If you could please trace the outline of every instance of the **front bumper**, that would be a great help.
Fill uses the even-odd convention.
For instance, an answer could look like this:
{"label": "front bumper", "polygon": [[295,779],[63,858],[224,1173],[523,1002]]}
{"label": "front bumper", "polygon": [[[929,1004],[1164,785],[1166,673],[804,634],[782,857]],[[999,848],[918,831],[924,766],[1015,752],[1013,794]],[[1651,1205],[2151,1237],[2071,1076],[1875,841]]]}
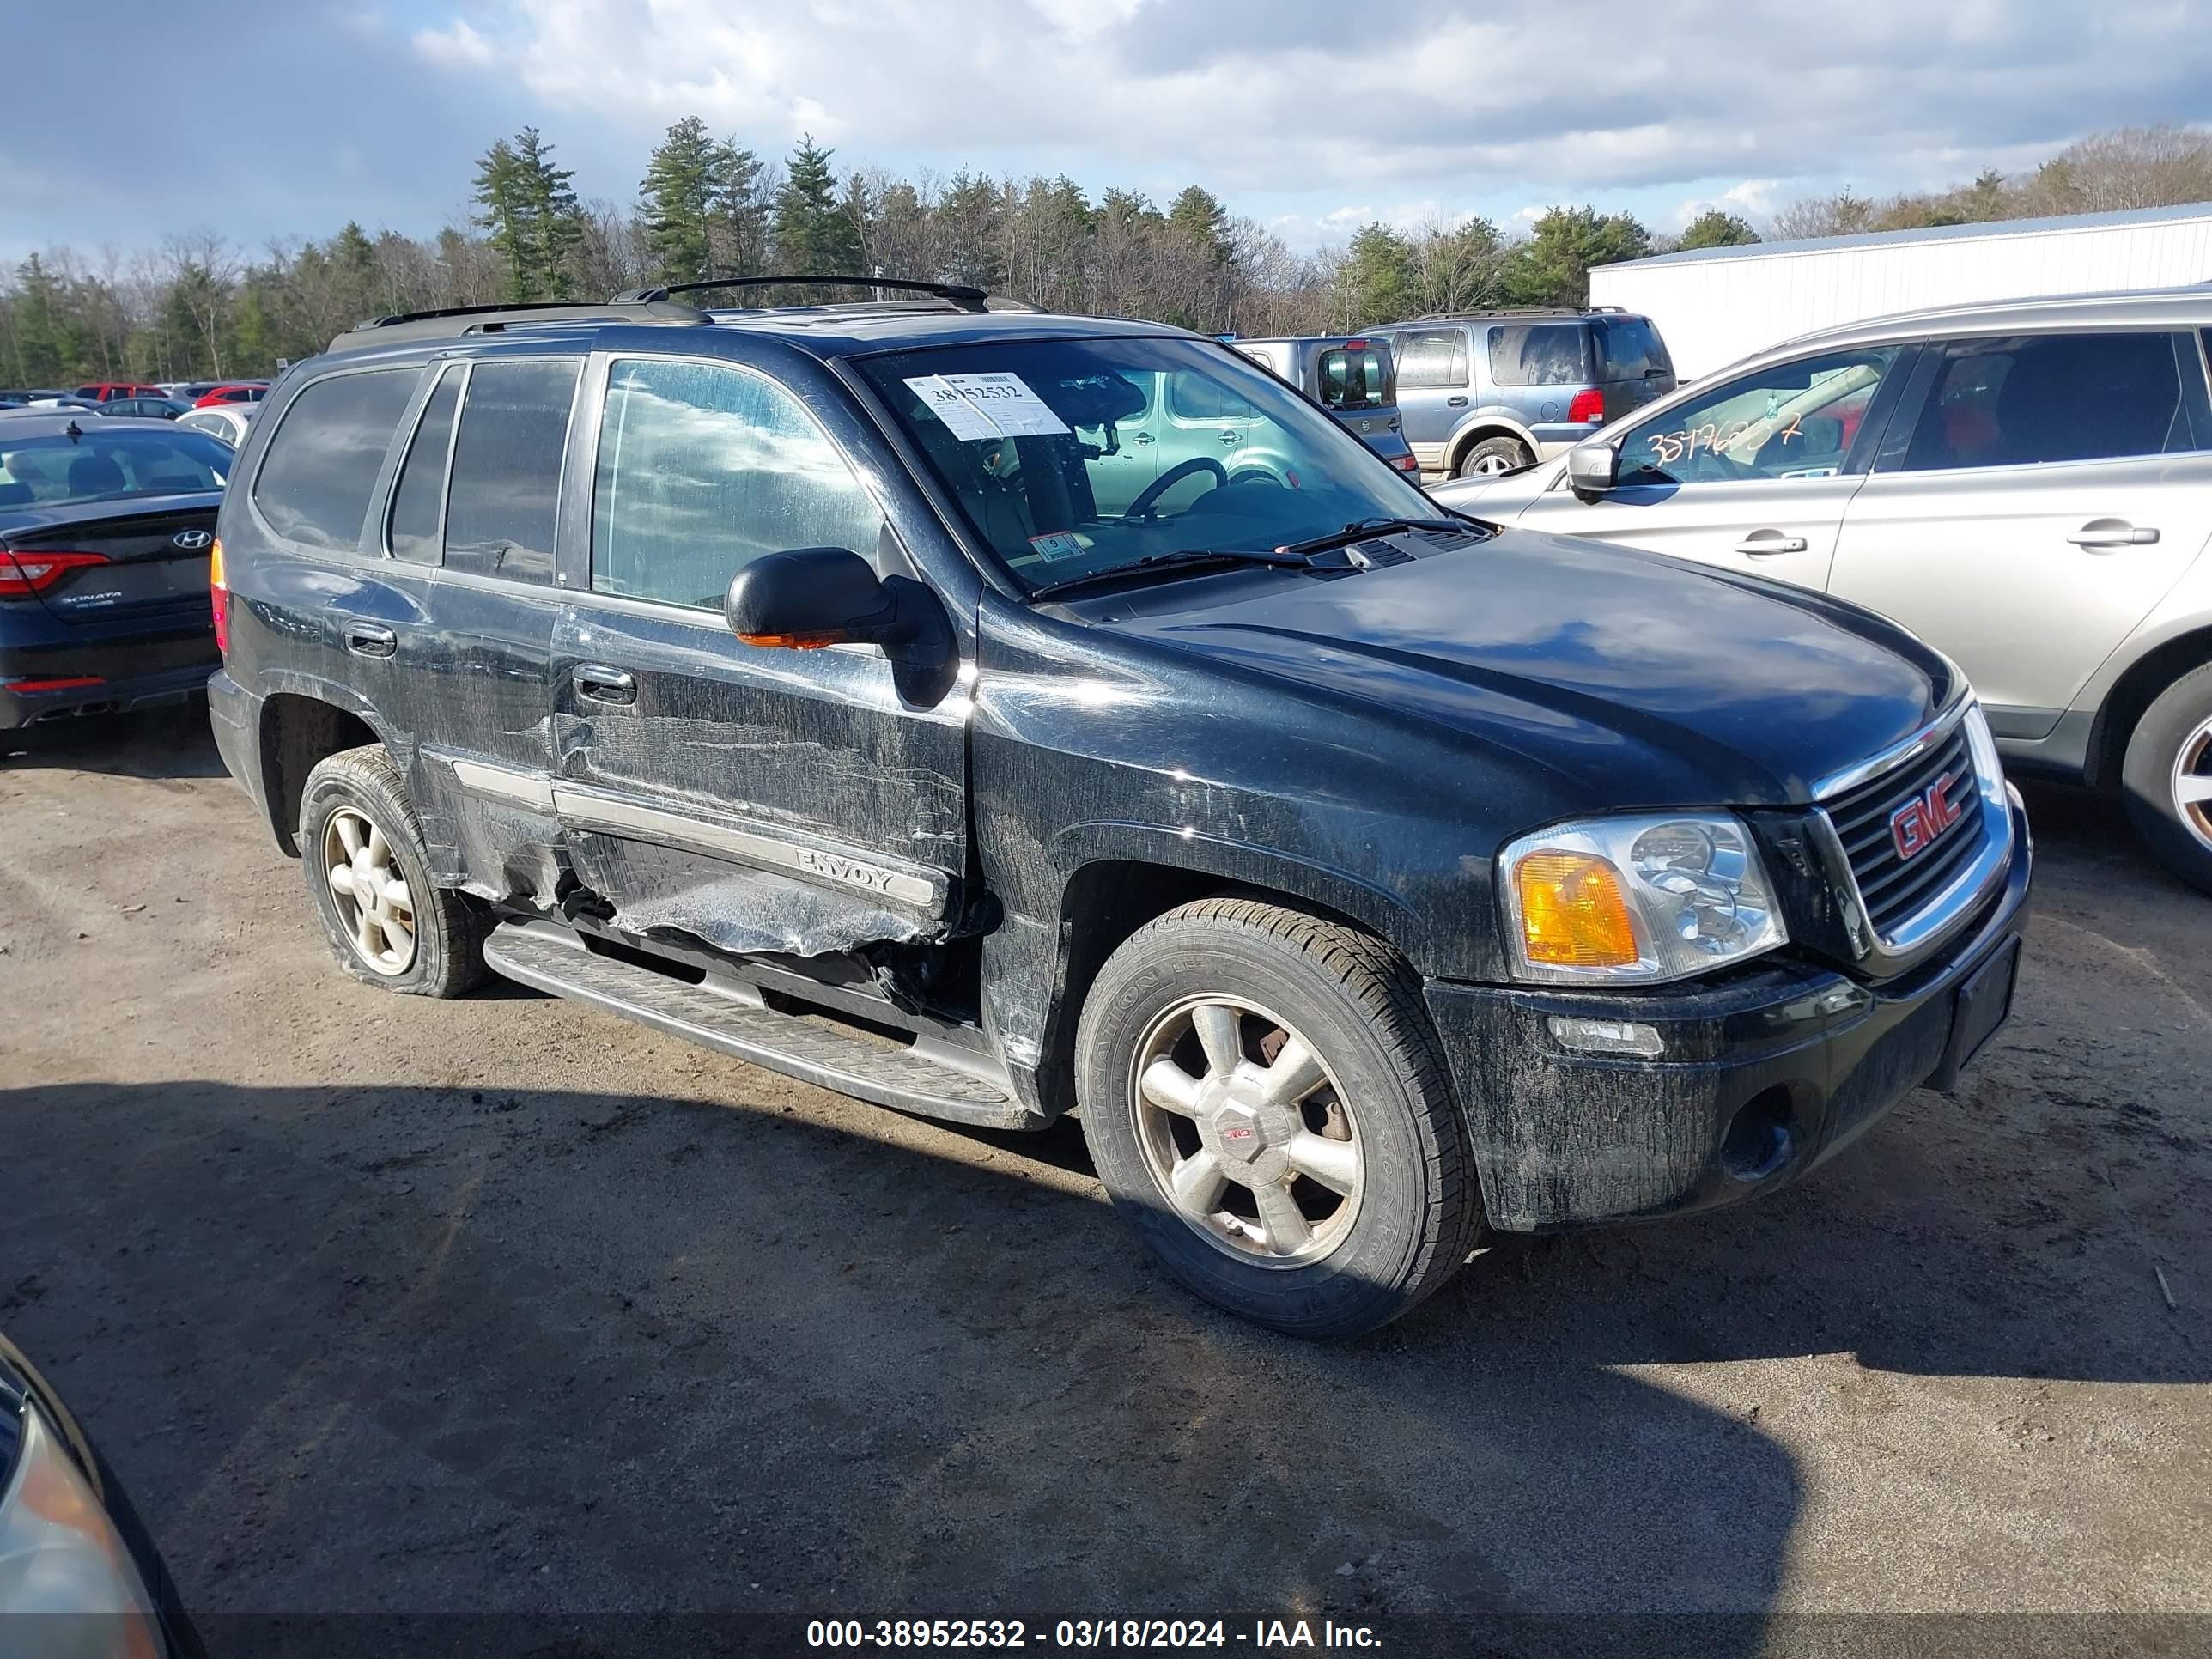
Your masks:
{"label": "front bumper", "polygon": [[[1972,981],[1983,1004],[2003,970],[1976,981],[1980,970],[2017,950],[2031,880],[2032,854],[2025,811],[2013,801],[2014,852],[2001,892],[1971,928],[1911,973],[1871,986],[1811,963],[1772,962],[1715,985],[1641,994],[1589,994],[1430,981],[1426,998],[1468,1112],[1488,1219],[1503,1231],[1542,1231],[1681,1213],[1741,1201],[1791,1182],[1847,1145],[1913,1087],[1955,1082],[1954,1023],[1969,1036],[1960,994]],[[1658,1029],[1666,1044],[1661,1058],[1647,1060],[1567,1051],[1550,1034],[1553,1016],[1645,1023]]]}

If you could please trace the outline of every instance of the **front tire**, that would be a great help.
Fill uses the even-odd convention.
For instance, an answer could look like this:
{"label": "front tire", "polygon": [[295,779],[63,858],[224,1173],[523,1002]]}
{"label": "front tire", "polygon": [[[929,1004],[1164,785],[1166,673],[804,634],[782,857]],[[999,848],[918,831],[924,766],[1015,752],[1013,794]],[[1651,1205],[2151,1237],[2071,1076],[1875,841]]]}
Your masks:
{"label": "front tire", "polygon": [[331,755],[310,771],[303,793],[298,839],[308,890],[338,963],[356,980],[394,992],[441,998],[459,997],[481,982],[486,973],[483,951],[486,914],[463,895],[433,884],[419,824],[400,778],[382,745],[371,744]]}
{"label": "front tire", "polygon": [[1182,1285],[1227,1310],[1285,1332],[1307,1337],[1356,1336],[1403,1315],[1449,1281],[1475,1247],[1483,1223],[1468,1134],[1411,968],[1379,939],[1260,902],[1217,898],[1183,906],[1139,929],[1105,963],[1086,1000],[1078,1032],[1078,1085],[1085,1131],[1101,1179],[1115,1206]]}
{"label": "front tire", "polygon": [[2148,708],[2134,730],[2123,763],[2122,784],[2129,813],[2137,830],[2167,870],[2203,891],[2212,894],[2212,663],[2182,676]]}
{"label": "front tire", "polygon": [[1454,477],[1494,477],[1532,465],[1535,459],[1526,446],[1509,435],[1486,439],[1464,452],[1454,471]]}

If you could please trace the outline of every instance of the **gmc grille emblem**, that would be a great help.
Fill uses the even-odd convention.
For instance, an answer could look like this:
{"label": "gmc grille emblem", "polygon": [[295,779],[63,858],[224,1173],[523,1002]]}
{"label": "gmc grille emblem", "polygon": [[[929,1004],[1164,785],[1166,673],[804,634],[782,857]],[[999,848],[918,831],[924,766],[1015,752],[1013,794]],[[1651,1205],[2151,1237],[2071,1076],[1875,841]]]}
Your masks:
{"label": "gmc grille emblem", "polygon": [[1948,793],[1960,775],[1955,773],[1941,777],[1922,794],[1909,799],[1889,817],[1889,826],[1899,859],[1907,861],[1926,849],[1962,818],[1965,809],[1949,800]]}
{"label": "gmc grille emblem", "polygon": [[201,529],[188,529],[173,535],[173,545],[185,550],[197,550],[210,547],[214,538],[210,532]]}

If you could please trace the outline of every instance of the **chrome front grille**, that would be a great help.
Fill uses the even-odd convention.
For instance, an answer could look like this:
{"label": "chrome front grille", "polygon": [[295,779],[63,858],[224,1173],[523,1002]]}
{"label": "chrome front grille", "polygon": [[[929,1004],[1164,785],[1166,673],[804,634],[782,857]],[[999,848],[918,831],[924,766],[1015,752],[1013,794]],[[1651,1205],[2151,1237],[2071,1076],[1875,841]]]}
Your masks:
{"label": "chrome front grille", "polygon": [[[1869,920],[1878,936],[1891,937],[1918,916],[1983,850],[1990,832],[1981,805],[1970,742],[1962,721],[1944,739],[1905,763],[1821,802],[1840,843]],[[1893,820],[1916,801],[1924,801],[1940,783],[1942,799],[1956,814],[1955,820],[1909,857],[1900,854]]]}

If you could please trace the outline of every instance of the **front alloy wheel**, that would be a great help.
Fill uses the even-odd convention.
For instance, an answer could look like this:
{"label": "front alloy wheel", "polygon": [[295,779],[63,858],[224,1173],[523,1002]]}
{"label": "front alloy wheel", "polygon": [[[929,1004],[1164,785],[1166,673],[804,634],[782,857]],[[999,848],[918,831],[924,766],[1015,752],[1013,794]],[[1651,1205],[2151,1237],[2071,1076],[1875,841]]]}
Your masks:
{"label": "front alloy wheel", "polygon": [[1181,1284],[1221,1306],[1283,1331],[1307,1336],[1357,1335],[1395,1318],[1442,1287],[1469,1257],[1483,1224],[1468,1130],[1412,966],[1376,935],[1253,898],[1220,897],[1182,905],[1135,930],[1107,959],[1087,990],[1076,1037],[1076,1072],[1083,1126],[1101,1181],[1116,1207]]}
{"label": "front alloy wheel", "polygon": [[1320,1260],[1343,1241],[1358,1216],[1362,1187],[1362,1150],[1354,1118],[1334,1078],[1311,1045],[1279,1015],[1237,999],[1209,996],[1180,1002],[1160,1015],[1139,1046],[1132,1070],[1130,1093],[1138,1140],[1162,1194],[1199,1235],[1239,1257],[1272,1267]]}
{"label": "front alloy wheel", "polygon": [[393,977],[405,973],[413,964],[416,948],[414,902],[385,834],[360,811],[343,806],[329,815],[323,839],[324,869],[342,925],[357,957],[374,971]]}

